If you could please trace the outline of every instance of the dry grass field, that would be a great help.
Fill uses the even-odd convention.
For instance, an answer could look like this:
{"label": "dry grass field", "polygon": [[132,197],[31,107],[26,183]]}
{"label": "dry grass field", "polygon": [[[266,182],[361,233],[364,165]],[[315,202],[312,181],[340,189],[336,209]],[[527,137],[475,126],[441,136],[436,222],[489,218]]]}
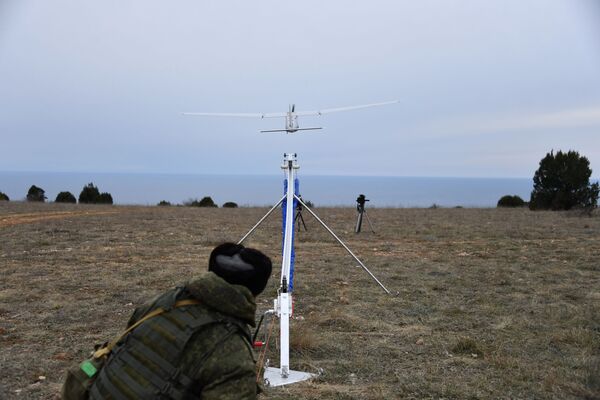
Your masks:
{"label": "dry grass field", "polygon": [[[600,214],[585,218],[575,213],[492,209],[368,209],[377,232],[352,233],[357,212],[350,208],[316,208],[317,213],[332,227],[384,284],[399,295],[387,296],[308,213],[304,215],[309,231],[297,234],[295,312],[292,324],[292,368],[310,371],[324,370],[322,375],[312,382],[266,390],[263,399],[600,399]],[[95,343],[105,342],[121,331],[134,307],[158,292],[203,273],[211,248],[224,241],[237,241],[267,210],[263,208],[215,209],[164,207],[94,206],[0,202],[0,399],[56,399],[66,368],[85,358]],[[280,216],[274,215],[245,243],[271,255],[275,264],[274,278],[258,302],[261,312],[271,307],[281,260]],[[277,340],[272,340],[268,357],[278,366]]]}

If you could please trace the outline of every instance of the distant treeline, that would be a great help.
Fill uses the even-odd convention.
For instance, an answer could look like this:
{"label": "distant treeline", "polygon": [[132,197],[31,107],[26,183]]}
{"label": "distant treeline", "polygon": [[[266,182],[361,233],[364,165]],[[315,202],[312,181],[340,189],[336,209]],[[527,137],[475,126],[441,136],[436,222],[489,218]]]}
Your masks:
{"label": "distant treeline", "polygon": [[[206,196],[199,200],[197,199],[190,199],[184,202],[182,206],[195,207],[202,207],[217,208],[218,206],[213,200],[210,196]],[[234,202],[226,202],[221,206],[224,208],[237,208],[238,204]],[[171,206],[170,202],[163,200],[156,205],[161,206]]]}
{"label": "distant treeline", "polygon": [[[78,202],[81,204],[113,204],[113,199],[111,194],[107,192],[100,192],[98,188],[93,183],[89,183],[83,187],[77,200],[71,192],[67,191],[63,191],[58,194],[55,199],[55,203],[70,203],[74,204]],[[45,202],[47,199],[44,189],[33,184],[29,189],[25,197],[28,202]],[[0,191],[0,201],[10,201],[9,197],[4,193]]]}
{"label": "distant treeline", "polygon": [[[528,203],[517,195],[504,195],[497,201],[497,207],[527,207],[532,210],[561,210],[580,209],[590,212],[597,207],[600,191],[599,182],[589,183],[592,172],[588,159],[575,151],[564,152],[551,150],[539,163],[539,167],[533,178],[534,187]],[[78,203],[89,204],[113,204],[112,194],[105,192],[101,193],[92,182],[83,187],[78,199]],[[184,202],[182,206],[195,207],[219,207],[209,195],[199,199],[190,199]],[[27,201],[36,202],[46,202],[45,190],[32,184],[26,196]],[[72,193],[65,191],[60,193],[56,196],[55,203],[76,203],[77,199]],[[222,208],[237,208],[238,204],[229,201],[223,204]],[[4,193],[0,191],[0,201],[10,201],[9,197]],[[171,206],[170,202],[163,200],[156,205],[161,206]],[[434,209],[441,207],[434,203],[430,208]],[[314,205],[309,201],[305,201],[309,208]]]}

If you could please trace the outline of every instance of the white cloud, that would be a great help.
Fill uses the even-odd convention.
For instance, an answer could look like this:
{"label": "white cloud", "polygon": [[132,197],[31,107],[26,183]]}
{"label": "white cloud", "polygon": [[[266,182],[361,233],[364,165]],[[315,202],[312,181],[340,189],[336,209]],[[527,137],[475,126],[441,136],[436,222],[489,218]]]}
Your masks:
{"label": "white cloud", "polygon": [[549,130],[571,128],[590,128],[597,127],[600,135],[600,105],[537,113],[518,113],[507,115],[476,115],[437,121],[419,126],[417,129],[426,135],[438,136],[455,135],[469,135],[499,132],[516,133],[523,133],[527,131]]}

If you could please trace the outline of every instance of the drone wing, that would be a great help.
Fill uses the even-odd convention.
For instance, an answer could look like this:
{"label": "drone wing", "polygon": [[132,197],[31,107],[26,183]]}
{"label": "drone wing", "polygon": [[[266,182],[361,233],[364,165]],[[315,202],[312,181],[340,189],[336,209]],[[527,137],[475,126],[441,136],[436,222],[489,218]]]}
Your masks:
{"label": "drone wing", "polygon": [[201,116],[224,117],[236,117],[257,118],[266,118],[285,117],[287,113],[214,113],[192,112],[183,112],[182,115],[191,116]]}
{"label": "drone wing", "polygon": [[304,111],[294,113],[300,116],[307,116],[314,115],[318,116],[329,113],[347,111],[365,108],[380,106],[397,103],[400,101],[396,100],[391,101],[376,103],[344,107],[319,110],[311,111]]}

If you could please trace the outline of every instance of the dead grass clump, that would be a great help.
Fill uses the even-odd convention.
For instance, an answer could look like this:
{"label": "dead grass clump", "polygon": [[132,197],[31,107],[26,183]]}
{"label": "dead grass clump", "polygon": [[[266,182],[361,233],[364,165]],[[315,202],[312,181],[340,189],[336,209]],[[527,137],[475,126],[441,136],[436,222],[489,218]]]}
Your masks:
{"label": "dead grass clump", "polygon": [[462,337],[455,343],[451,349],[452,352],[456,354],[474,355],[478,357],[483,357],[484,353],[480,346],[474,339],[467,337]]}
{"label": "dead grass clump", "polygon": [[327,314],[319,316],[316,321],[316,324],[321,327],[332,328],[336,330],[347,331],[360,331],[364,328],[363,323],[360,319],[355,316],[343,313],[338,310],[332,310],[331,314]]}
{"label": "dead grass clump", "polygon": [[586,388],[592,393],[596,393],[596,397],[592,397],[600,400],[600,357],[594,357],[589,363],[587,367],[587,372],[584,383]]}
{"label": "dead grass clump", "polygon": [[318,349],[320,341],[319,337],[312,327],[307,324],[298,324],[294,325],[290,335],[290,346],[293,350],[298,351],[308,351]]}
{"label": "dead grass clump", "polygon": [[558,346],[561,344],[573,346],[582,349],[593,350],[598,343],[596,335],[591,331],[584,328],[574,327],[568,329],[560,330],[551,337],[550,343]]}

